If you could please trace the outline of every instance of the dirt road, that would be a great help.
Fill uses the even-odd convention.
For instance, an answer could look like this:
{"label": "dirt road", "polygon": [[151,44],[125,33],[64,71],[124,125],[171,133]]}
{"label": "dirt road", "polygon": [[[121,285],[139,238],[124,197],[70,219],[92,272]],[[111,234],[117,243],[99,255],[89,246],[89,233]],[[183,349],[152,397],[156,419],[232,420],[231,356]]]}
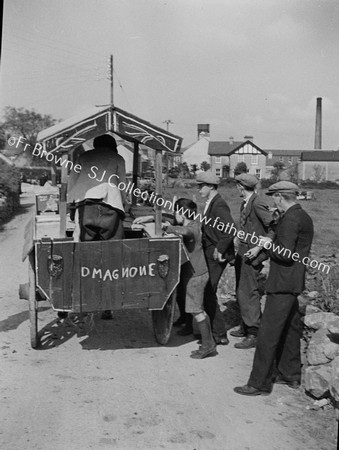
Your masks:
{"label": "dirt road", "polygon": [[232,344],[238,340],[232,337],[230,346],[218,348],[219,356],[199,361],[189,358],[190,352],[198,347],[196,341],[174,335],[166,347],[155,344],[152,331],[150,313],[135,311],[116,313],[113,321],[103,321],[97,316],[84,322],[59,321],[47,302],[41,303],[39,314],[39,329],[44,329],[43,341],[40,350],[31,350],[29,342],[28,303],[18,298],[18,284],[27,281],[27,264],[21,262],[24,226],[28,219],[29,204],[33,198],[23,194],[22,202],[25,207],[0,235],[1,286],[0,335],[1,364],[0,371],[0,449],[5,450],[48,450],[123,449],[237,450],[334,449],[336,425],[333,411],[312,411],[307,409],[312,403],[301,390],[296,392],[284,386],[276,386],[271,396],[250,398],[233,393],[233,387],[246,382],[250,371],[254,350],[236,350]]}

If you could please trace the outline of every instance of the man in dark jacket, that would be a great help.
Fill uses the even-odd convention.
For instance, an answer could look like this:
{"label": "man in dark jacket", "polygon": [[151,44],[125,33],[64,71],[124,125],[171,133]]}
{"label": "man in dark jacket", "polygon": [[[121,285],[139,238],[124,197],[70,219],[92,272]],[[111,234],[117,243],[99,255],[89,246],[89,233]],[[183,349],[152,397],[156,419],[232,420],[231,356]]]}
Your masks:
{"label": "man in dark jacket", "polygon": [[238,337],[244,337],[243,341],[235,344],[234,347],[240,349],[247,349],[255,347],[261,316],[261,305],[260,303],[261,295],[259,291],[259,282],[260,272],[263,267],[262,260],[267,258],[262,246],[258,246],[259,236],[266,235],[272,238],[274,233],[272,228],[273,218],[266,200],[255,193],[256,186],[258,185],[259,181],[255,176],[247,173],[243,173],[235,177],[240,195],[243,200],[240,211],[240,230],[244,232],[244,239],[237,238],[239,242],[235,265],[236,275],[236,293],[239,304],[242,322],[240,329],[231,331],[230,335]]}
{"label": "man in dark jacket", "polygon": [[206,203],[202,220],[202,242],[209,273],[209,280],[206,287],[204,295],[204,308],[210,318],[214,337],[217,344],[226,345],[229,343],[226,332],[226,328],[224,319],[219,307],[217,296],[217,289],[220,278],[228,262],[235,260],[233,239],[235,235],[228,231],[230,226],[235,230],[234,223],[229,207],[224,199],[218,193],[216,189],[221,180],[210,171],[199,173],[196,178],[201,197],[206,199]]}
{"label": "man in dark jacket", "polygon": [[269,188],[267,194],[272,195],[275,205],[283,215],[277,225],[273,242],[268,237],[260,239],[270,254],[270,271],[266,286],[267,298],[258,335],[252,370],[247,385],[235,387],[234,391],[239,394],[252,396],[271,393],[272,383],[285,384],[292,388],[299,388],[301,376],[300,341],[302,334],[302,325],[297,297],[304,289],[306,267],[313,237],[313,223],[310,217],[296,201],[298,186],[288,181],[280,181]]}

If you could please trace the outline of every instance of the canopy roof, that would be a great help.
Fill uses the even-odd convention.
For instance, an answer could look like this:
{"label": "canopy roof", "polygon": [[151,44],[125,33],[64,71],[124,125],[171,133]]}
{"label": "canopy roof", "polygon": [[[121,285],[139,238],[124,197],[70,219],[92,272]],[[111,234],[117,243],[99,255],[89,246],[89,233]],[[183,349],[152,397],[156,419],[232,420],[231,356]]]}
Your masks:
{"label": "canopy roof", "polygon": [[171,133],[116,107],[108,106],[102,106],[100,107],[94,107],[90,110],[61,122],[39,133],[37,138],[38,142],[43,144],[48,152],[67,152],[79,145],[97,136],[108,132],[112,132],[131,142],[138,142],[148,146],[153,149],[174,152],[178,152],[181,146],[182,138]]}

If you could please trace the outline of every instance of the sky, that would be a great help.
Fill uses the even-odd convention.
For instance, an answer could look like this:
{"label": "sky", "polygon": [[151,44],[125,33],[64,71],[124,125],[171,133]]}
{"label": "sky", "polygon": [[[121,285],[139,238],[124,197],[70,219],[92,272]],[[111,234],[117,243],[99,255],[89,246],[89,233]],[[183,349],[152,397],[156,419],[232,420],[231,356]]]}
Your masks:
{"label": "sky", "polygon": [[0,113],[6,105],[22,107],[60,119],[66,119],[96,105],[108,104],[110,100],[110,82],[107,76],[109,57],[113,55],[114,79],[114,105],[166,129],[166,120],[171,132],[182,137],[184,148],[197,140],[197,124],[210,124],[210,138],[214,141],[228,140],[230,136],[241,141],[246,134],[254,137],[254,143],[263,149],[314,149],[316,98],[322,97],[322,149],[339,150],[339,0],[57,0],[5,0],[0,75]]}

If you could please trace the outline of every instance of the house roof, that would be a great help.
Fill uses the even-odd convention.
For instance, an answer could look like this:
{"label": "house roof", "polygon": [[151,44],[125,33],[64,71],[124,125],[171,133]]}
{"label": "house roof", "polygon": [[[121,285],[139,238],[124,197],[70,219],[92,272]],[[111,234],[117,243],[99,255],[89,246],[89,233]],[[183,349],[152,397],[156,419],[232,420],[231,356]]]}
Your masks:
{"label": "house roof", "polygon": [[240,146],[243,142],[244,141],[233,141],[232,143],[228,141],[210,141],[209,144],[208,153],[209,155],[218,156],[227,156],[235,149]]}
{"label": "house roof", "polygon": [[211,141],[209,144],[208,154],[212,156],[229,156],[235,152],[240,148],[248,144],[249,144],[258,150],[261,154],[267,155],[266,151],[263,150],[257,146],[249,140],[244,141]]}
{"label": "house roof", "polygon": [[316,150],[312,151],[303,151],[301,155],[301,159],[304,161],[338,161],[339,163],[339,151],[331,151],[319,150]]}
{"label": "house roof", "polygon": [[279,156],[300,156],[301,154],[304,150],[300,150],[290,149],[289,150],[283,149],[265,149],[265,150],[268,154],[272,152],[272,156],[278,157]]}

